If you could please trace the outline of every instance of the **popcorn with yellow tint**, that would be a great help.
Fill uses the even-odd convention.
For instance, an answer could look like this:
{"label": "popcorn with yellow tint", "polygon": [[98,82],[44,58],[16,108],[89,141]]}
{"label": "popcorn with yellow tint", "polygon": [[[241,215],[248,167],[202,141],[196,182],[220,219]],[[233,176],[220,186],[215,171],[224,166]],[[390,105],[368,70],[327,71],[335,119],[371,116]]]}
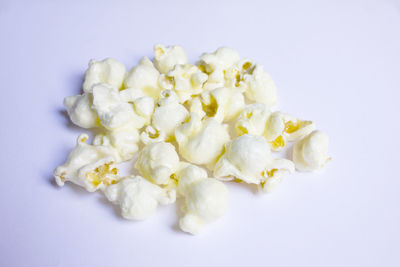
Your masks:
{"label": "popcorn with yellow tint", "polygon": [[261,65],[256,64],[251,72],[244,74],[242,79],[243,81],[243,86],[245,89],[245,95],[249,100],[257,102],[262,103],[270,107],[276,104],[277,100],[277,96],[276,87],[274,82],[268,73],[266,73]]}
{"label": "popcorn with yellow tint", "polygon": [[56,181],[59,186],[63,186],[66,181],[69,181],[85,188],[87,191],[92,192],[99,189],[103,189],[107,186],[114,183],[119,180],[118,173],[118,167],[116,164],[121,160],[117,152],[113,147],[106,145],[95,146],[87,144],[88,135],[82,134],[78,137],[76,146],[69,155],[67,161],[62,165],[56,168],[54,172],[54,176]]}
{"label": "popcorn with yellow tint", "polygon": [[85,128],[92,128],[100,126],[98,117],[96,113],[92,108],[93,98],[91,93],[85,93],[81,95],[69,96],[64,99],[64,105],[67,110],[69,117],[74,124],[80,127]]}
{"label": "popcorn with yellow tint", "polygon": [[331,158],[328,156],[329,138],[324,132],[316,130],[309,134],[294,145],[293,154],[293,160],[295,164],[297,170],[302,171],[312,171],[322,169],[325,165]]}
{"label": "popcorn with yellow tint", "polygon": [[100,83],[105,83],[109,85],[118,89],[122,87],[126,74],[126,69],[124,65],[118,61],[112,58],[107,58],[101,61],[94,60],[90,60],[89,64],[89,68],[87,70],[85,74],[83,85],[83,90],[86,94],[92,92],[93,85]]}
{"label": "popcorn with yellow tint", "polygon": [[178,192],[184,199],[182,207],[181,207],[183,214],[179,221],[180,228],[184,231],[195,235],[200,233],[206,223],[210,223],[218,219],[224,215],[228,207],[229,201],[229,192],[225,185],[221,182],[213,178],[208,178],[207,172],[203,169],[192,164],[184,163],[181,167],[177,174],[178,180]]}
{"label": "popcorn with yellow tint", "polygon": [[160,185],[166,185],[170,183],[173,176],[177,170],[179,166],[179,157],[175,150],[175,148],[172,144],[164,142],[159,142],[157,143],[151,143],[145,146],[140,152],[137,160],[135,164],[135,168],[137,168],[144,177],[150,181]]}
{"label": "popcorn with yellow tint", "polygon": [[246,134],[255,135],[262,135],[265,129],[266,122],[270,114],[269,110],[268,110],[267,106],[261,103],[256,103],[254,104],[250,104],[244,107],[237,120],[235,124],[235,133],[239,136]]}
{"label": "popcorn with yellow tint", "polygon": [[154,98],[156,101],[159,97],[160,93],[162,90],[158,82],[160,74],[158,70],[154,66],[152,62],[146,57],[143,57],[138,65],[132,68],[128,73],[124,82],[125,90],[132,88],[140,91],[145,95]]}
{"label": "popcorn with yellow tint", "polygon": [[224,144],[228,142],[230,139],[227,129],[227,125],[218,123],[215,119],[209,118],[202,120],[200,116],[195,113],[191,113],[188,121],[179,126],[175,130],[175,137],[179,147],[179,152],[181,156],[189,162],[202,165],[203,164],[211,166],[215,163],[217,159],[222,153]]}
{"label": "popcorn with yellow tint", "polygon": [[[290,172],[294,171],[294,166],[291,161],[284,159],[276,159],[272,157],[269,144],[262,136],[258,136],[245,134],[227,143],[225,146],[225,152],[219,159],[214,169],[214,176],[222,180],[232,180],[236,178],[244,182],[252,184],[260,184],[265,182],[270,178],[283,172]],[[273,169],[277,169],[277,171],[273,171]]]}
{"label": "popcorn with yellow tint", "polygon": [[215,52],[211,53],[205,53],[200,56],[199,68],[207,74],[208,74],[208,80],[204,86],[206,90],[209,90],[225,86],[225,79],[224,72],[231,67],[240,60],[239,54],[235,50],[224,47],[220,47]]}
{"label": "popcorn with yellow tint", "polygon": [[106,129],[111,130],[124,126],[126,124],[133,124],[137,128],[141,128],[145,122],[145,118],[142,117],[136,114],[132,105],[123,101],[122,100],[118,91],[106,84],[98,84],[93,87],[93,109],[97,114],[100,120],[101,125],[105,127]]}
{"label": "popcorn with yellow tint", "polygon": [[287,142],[295,141],[312,132],[315,128],[314,122],[308,121],[303,121],[296,118],[287,114],[282,113],[277,111],[272,113],[267,120],[265,129],[264,134],[265,138],[269,141],[273,150],[278,151],[285,147]]}
{"label": "popcorn with yellow tint", "polygon": [[155,143],[165,141],[166,139],[166,134],[163,132],[156,129],[150,125],[149,125],[141,132],[140,136],[140,140],[146,145],[151,143]]}
{"label": "popcorn with yellow tint", "polygon": [[181,46],[168,46],[166,47],[162,45],[159,44],[154,46],[154,64],[160,73],[166,74],[173,69],[177,65],[184,65],[188,63],[187,56],[185,52]]}
{"label": "popcorn with yellow tint", "polygon": [[117,184],[109,185],[104,192],[108,200],[115,204],[120,206],[121,214],[125,219],[132,220],[144,220],[151,216],[156,210],[159,204],[165,205],[174,203],[176,198],[176,191],[164,189],[152,183],[140,176],[130,176],[122,178]]}
{"label": "popcorn with yellow tint", "polygon": [[252,74],[255,67],[255,63],[252,61],[248,59],[241,59],[232,66],[224,71],[225,82],[225,86],[227,87],[236,88],[243,92],[247,89],[244,83],[244,76],[250,74]]}
{"label": "popcorn with yellow tint", "polygon": [[[166,89],[173,89],[178,96],[181,104],[188,100],[194,95],[199,94],[203,91],[203,84],[208,80],[208,75],[202,72],[197,66],[189,64],[183,65],[177,65],[169,72],[165,78],[164,82]],[[170,81],[170,83],[167,82]]]}
{"label": "popcorn with yellow tint", "polygon": [[188,102],[191,112],[195,112],[201,117],[205,116],[208,118],[213,118],[220,123],[224,122],[228,122],[236,118],[239,114],[245,105],[244,98],[241,92],[233,88],[220,87],[209,91],[204,92],[199,96],[194,98]]}
{"label": "popcorn with yellow tint", "polygon": [[119,92],[120,98],[123,101],[132,104],[135,112],[136,112],[136,114],[144,118],[145,122],[143,123],[146,125],[150,124],[152,115],[154,111],[155,106],[154,99],[151,97],[145,95],[141,90],[132,88],[128,88]]}
{"label": "popcorn with yellow tint", "polygon": [[161,93],[161,98],[158,102],[153,115],[151,124],[156,130],[165,134],[167,140],[173,139],[174,133],[175,128],[179,125],[188,117],[189,113],[184,106],[179,103],[178,97],[174,91],[170,90],[166,90]]}
{"label": "popcorn with yellow tint", "polygon": [[94,145],[110,145],[114,147],[118,152],[123,162],[132,159],[138,150],[138,144],[140,139],[139,136],[139,132],[135,124],[129,123],[125,125],[116,129],[110,131],[106,131],[106,133],[96,135],[93,142]]}

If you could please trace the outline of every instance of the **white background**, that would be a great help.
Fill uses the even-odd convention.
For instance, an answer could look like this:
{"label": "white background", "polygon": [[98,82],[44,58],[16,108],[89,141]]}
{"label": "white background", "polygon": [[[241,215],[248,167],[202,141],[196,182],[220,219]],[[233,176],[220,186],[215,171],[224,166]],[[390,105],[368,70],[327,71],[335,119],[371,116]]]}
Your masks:
{"label": "white background", "polygon": [[[0,266],[286,266],[399,266],[400,234],[399,116],[400,76],[400,2],[396,0],[384,1],[194,1],[94,1],[90,2],[76,1],[20,1],[2,0],[0,4],[0,119],[1,180],[0,195]],[[278,109],[316,122],[318,128],[330,134],[332,160],[323,173],[297,173],[290,176],[271,195],[259,195],[240,185],[230,184],[231,202],[229,211],[223,219],[207,227],[202,235],[194,237],[177,230],[174,206],[161,207],[155,215],[145,222],[130,222],[118,217],[118,209],[109,204],[100,193],[90,194],[70,184],[58,189],[53,183],[52,172],[56,166],[62,164],[81,130],[71,125],[63,114],[62,97],[79,93],[82,77],[90,58],[114,57],[131,67],[144,55],[151,56],[154,43],[183,45],[192,61],[202,52],[211,51],[223,45],[237,49],[242,56],[254,59],[263,65],[273,77],[279,89]]]}

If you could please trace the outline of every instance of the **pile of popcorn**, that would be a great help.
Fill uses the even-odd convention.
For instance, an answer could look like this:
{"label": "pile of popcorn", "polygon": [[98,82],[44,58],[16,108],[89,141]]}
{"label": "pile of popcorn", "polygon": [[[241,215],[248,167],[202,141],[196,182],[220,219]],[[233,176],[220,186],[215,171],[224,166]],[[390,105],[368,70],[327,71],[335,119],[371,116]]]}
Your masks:
{"label": "pile of popcorn", "polygon": [[[102,191],[110,202],[120,206],[122,217],[132,220],[144,220],[153,214],[159,205],[175,204],[176,198],[182,198],[182,216],[179,220],[179,226],[183,231],[193,234],[201,233],[204,225],[221,217],[229,206],[229,193],[224,181],[253,184],[262,192],[270,192],[282,179],[285,174],[300,171],[311,171],[321,169],[328,160],[328,138],[326,134],[315,129],[315,124],[278,111],[271,110],[277,99],[275,84],[260,64],[248,59],[241,59],[236,51],[223,47],[212,53],[204,53],[195,65],[189,63],[185,51],[179,46],[165,47],[157,44],[154,49],[154,61],[144,56],[138,65],[127,72],[123,64],[110,57],[101,61],[91,60],[85,75],[82,95],[65,97],[64,104],[73,123],[85,129],[96,129],[97,134],[89,145],[87,133],[78,136],[76,146],[69,155],[65,164],[56,168],[54,174],[57,184],[62,187],[66,180],[83,187],[89,192]],[[118,164],[130,160],[141,176],[121,177]],[[272,151],[281,151],[289,142],[294,142],[292,160],[274,157]]]}

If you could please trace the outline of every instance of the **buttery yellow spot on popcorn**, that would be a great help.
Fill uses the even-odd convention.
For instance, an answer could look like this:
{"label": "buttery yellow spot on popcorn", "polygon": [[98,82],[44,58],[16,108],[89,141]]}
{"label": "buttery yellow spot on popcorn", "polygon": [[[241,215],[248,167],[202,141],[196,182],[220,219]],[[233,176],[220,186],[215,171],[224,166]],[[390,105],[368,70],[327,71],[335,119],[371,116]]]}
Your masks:
{"label": "buttery yellow spot on popcorn", "polygon": [[188,73],[183,73],[182,76],[184,79],[188,79],[189,77]]}
{"label": "buttery yellow spot on popcorn", "polygon": [[177,184],[178,182],[178,178],[176,174],[171,174],[170,178],[173,182]]}
{"label": "buttery yellow spot on popcorn", "polygon": [[239,179],[235,178],[234,179],[233,181],[236,183],[243,183],[243,181]]}
{"label": "buttery yellow spot on popcorn", "polygon": [[90,172],[86,175],[86,179],[89,181],[96,187],[102,183],[107,186],[116,182],[115,176],[116,176],[118,172],[119,171],[115,168],[110,169],[110,165],[114,162],[111,162],[98,167],[91,172]]}
{"label": "buttery yellow spot on popcorn", "polygon": [[278,170],[276,169],[272,169],[266,172],[268,177],[273,177],[275,172]]}
{"label": "buttery yellow spot on popcorn", "polygon": [[275,150],[276,150],[285,146],[285,140],[284,140],[282,135],[278,136],[275,140],[268,142],[270,143],[272,148]]}
{"label": "buttery yellow spot on popcorn", "polygon": [[207,105],[202,102],[202,107],[204,111],[208,117],[214,117],[216,113],[218,108],[218,104],[215,98],[211,95],[210,98],[210,104]]}
{"label": "buttery yellow spot on popcorn", "polygon": [[238,126],[237,128],[238,132],[238,136],[239,134],[240,136],[246,134],[248,134],[248,130],[244,127],[242,126]]}
{"label": "buttery yellow spot on popcorn", "polygon": [[152,138],[157,138],[161,135],[160,134],[157,130],[155,133],[149,133],[149,137]]}
{"label": "buttery yellow spot on popcorn", "polygon": [[249,69],[250,68],[252,64],[249,62],[247,62],[243,64],[242,68],[245,70]]}
{"label": "buttery yellow spot on popcorn", "polygon": [[291,121],[287,121],[289,122],[285,123],[285,130],[284,130],[285,132],[290,134],[291,133],[295,132],[296,131],[300,128],[301,124],[301,122],[295,123]]}

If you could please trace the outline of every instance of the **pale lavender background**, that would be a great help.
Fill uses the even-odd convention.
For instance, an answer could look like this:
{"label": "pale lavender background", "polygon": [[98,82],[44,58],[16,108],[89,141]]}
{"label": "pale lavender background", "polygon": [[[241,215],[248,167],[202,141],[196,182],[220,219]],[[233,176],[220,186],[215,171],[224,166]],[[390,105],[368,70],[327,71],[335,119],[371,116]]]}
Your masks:
{"label": "pale lavender background", "polygon": [[[0,5],[0,78],[1,86],[0,109],[1,126],[0,253],[0,266],[228,266],[366,266],[399,266],[400,234],[399,116],[400,78],[400,1],[219,1],[90,1],[21,1],[1,0]],[[62,101],[64,96],[78,93],[89,58],[115,57],[131,67],[143,55],[151,56],[153,44],[182,44],[193,61],[201,52],[212,51],[223,44],[237,49],[242,56],[256,59],[271,73],[279,88],[279,109],[315,121],[318,127],[330,134],[333,160],[322,174],[296,174],[288,177],[272,195],[256,196],[244,187],[230,184],[231,204],[228,214],[221,220],[207,227],[203,235],[193,237],[175,230],[176,219],[174,207],[163,207],[146,222],[129,222],[118,217],[113,206],[106,203],[100,194],[90,194],[69,184],[59,189],[51,181],[52,169],[64,161],[80,130],[71,126],[63,115]]]}

